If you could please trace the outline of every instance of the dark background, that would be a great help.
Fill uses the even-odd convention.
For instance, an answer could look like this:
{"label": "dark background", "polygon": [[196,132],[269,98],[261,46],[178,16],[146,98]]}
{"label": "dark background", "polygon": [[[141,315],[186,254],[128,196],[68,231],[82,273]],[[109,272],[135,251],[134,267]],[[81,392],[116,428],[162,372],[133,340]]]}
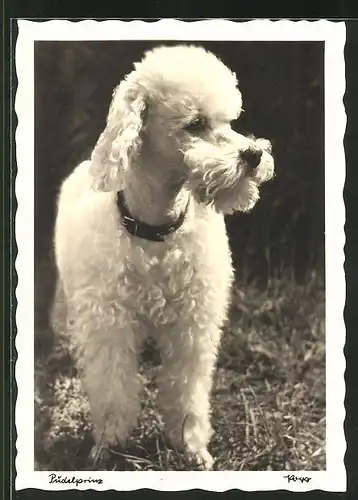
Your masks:
{"label": "dark background", "polygon": [[[238,75],[239,86],[243,94],[245,112],[238,122],[238,131],[272,140],[276,167],[276,178],[262,188],[262,199],[249,215],[237,215],[226,218],[238,278],[265,281],[272,276],[288,272],[300,281],[314,269],[324,272],[324,87],[323,66],[324,47],[322,42],[195,42],[214,52]],[[78,162],[88,157],[104,125],[113,89],[132,68],[133,62],[141,59],[144,51],[156,45],[170,42],[107,41],[103,42],[35,42],[35,221],[36,263],[41,263],[48,258],[52,243],[52,231],[55,215],[56,195],[61,182]]]}

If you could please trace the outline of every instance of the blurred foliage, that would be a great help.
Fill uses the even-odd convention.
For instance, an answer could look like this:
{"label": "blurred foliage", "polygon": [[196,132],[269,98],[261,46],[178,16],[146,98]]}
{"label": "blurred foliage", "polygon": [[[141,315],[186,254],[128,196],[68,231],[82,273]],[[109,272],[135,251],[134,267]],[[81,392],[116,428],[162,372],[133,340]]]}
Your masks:
{"label": "blurred foliage", "polygon": [[[324,270],[324,135],[323,42],[204,42],[200,44],[218,55],[238,76],[240,88],[243,94],[245,112],[235,126],[238,131],[270,139],[273,144],[276,167],[276,179],[262,188],[262,200],[250,215],[237,215],[226,218],[236,268],[248,278],[267,278],[289,269],[296,278],[302,278],[313,268]],[[133,62],[140,59],[144,51],[161,42],[120,41],[116,42],[36,42],[35,55],[35,115],[36,127],[35,150],[35,169],[36,199],[35,218],[37,259],[50,248],[57,193],[60,183],[78,162],[88,157],[104,125],[112,90],[127,73],[131,71]]]}

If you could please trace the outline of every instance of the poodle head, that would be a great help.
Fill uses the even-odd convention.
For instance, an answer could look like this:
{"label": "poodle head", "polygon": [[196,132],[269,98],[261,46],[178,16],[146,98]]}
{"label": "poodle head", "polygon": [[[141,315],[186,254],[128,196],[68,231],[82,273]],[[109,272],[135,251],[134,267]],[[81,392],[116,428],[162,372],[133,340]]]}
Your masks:
{"label": "poodle head", "polygon": [[125,185],[127,176],[135,169],[154,182],[161,183],[164,189],[170,185],[182,185],[190,189],[199,202],[213,205],[218,210],[226,213],[237,210],[246,211],[252,209],[259,197],[259,185],[273,177],[274,165],[269,141],[240,135],[231,128],[231,122],[239,117],[242,111],[242,97],[237,85],[236,75],[215,56],[201,47],[180,45],[172,47],[160,47],[147,52],[141,62],[135,64],[135,68],[115,90],[107,119],[107,126],[98,141],[92,156],[92,170],[97,188],[103,190],[118,190]]}

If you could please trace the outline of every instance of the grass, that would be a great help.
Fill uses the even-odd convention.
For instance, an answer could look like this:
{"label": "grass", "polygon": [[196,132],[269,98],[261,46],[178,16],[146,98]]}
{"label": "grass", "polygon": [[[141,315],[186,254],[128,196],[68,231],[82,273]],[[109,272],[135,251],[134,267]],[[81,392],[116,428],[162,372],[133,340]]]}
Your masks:
{"label": "grass", "polygon": [[[272,280],[264,290],[254,285],[237,286],[234,290],[231,314],[224,332],[212,395],[212,421],[215,432],[209,448],[215,459],[214,470],[325,470],[325,294],[323,281],[314,273],[303,285],[297,285],[288,278]],[[147,378],[139,422],[125,449],[115,449],[107,456],[98,458],[95,463],[87,457],[92,447],[90,416],[87,401],[63,340],[59,336],[54,345],[46,334],[39,335],[36,350],[35,438],[36,470],[195,470],[183,455],[170,448],[164,437],[162,422],[155,405],[156,390],[155,375],[159,367],[158,355],[152,345],[144,353],[141,370]]]}

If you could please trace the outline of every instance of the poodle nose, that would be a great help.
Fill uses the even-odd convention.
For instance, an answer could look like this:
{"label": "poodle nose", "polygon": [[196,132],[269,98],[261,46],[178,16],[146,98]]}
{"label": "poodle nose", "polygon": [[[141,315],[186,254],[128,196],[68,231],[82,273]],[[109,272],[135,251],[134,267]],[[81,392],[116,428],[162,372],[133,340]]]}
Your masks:
{"label": "poodle nose", "polygon": [[249,147],[249,148],[242,152],[241,155],[242,158],[246,163],[250,170],[253,170],[258,167],[259,164],[262,156],[262,150],[254,147]]}

